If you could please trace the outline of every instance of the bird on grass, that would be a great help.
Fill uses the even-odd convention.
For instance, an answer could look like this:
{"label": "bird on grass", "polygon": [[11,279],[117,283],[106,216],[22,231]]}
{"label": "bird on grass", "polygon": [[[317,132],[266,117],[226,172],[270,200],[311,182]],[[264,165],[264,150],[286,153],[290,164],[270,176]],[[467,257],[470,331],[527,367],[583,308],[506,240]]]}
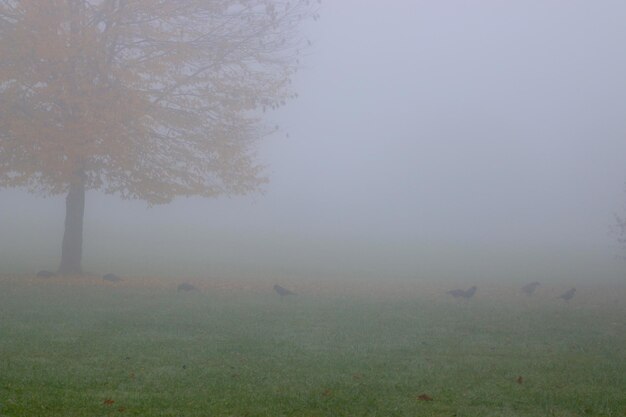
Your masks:
{"label": "bird on grass", "polygon": [[475,293],[477,289],[477,286],[473,286],[467,290],[458,289],[447,291],[447,295],[448,294],[452,295],[455,298],[464,298],[468,299],[472,297]]}
{"label": "bird on grass", "polygon": [[122,281],[122,278],[112,273],[108,273],[102,276],[102,278],[103,280],[111,282],[117,282]]}
{"label": "bird on grass", "polygon": [[521,288],[521,291],[525,293],[526,295],[531,296],[534,292],[539,285],[540,287],[540,283],[536,281],[526,285]]}
{"label": "bird on grass", "polygon": [[48,278],[55,277],[56,275],[55,273],[47,270],[42,270],[37,273],[37,277],[42,278]]}
{"label": "bird on grass", "polygon": [[198,290],[194,285],[187,283],[180,283],[177,288],[177,292],[186,291],[186,292],[193,291],[198,291]]}
{"label": "bird on grass", "polygon": [[289,290],[276,284],[273,288],[276,292],[278,294],[282,297],[285,296],[292,295],[296,295],[296,293]]}
{"label": "bird on grass", "polygon": [[565,300],[567,302],[572,299],[576,291],[576,289],[574,288],[572,288],[570,289],[559,296],[558,298],[561,299]]}

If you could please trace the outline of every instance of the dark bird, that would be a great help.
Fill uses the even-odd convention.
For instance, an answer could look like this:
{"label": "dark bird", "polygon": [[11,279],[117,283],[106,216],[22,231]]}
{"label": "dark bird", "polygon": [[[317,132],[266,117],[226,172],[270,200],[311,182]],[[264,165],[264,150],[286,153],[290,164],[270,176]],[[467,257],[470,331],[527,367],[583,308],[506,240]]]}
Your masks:
{"label": "dark bird", "polygon": [[451,295],[455,298],[461,297],[465,295],[465,290],[457,289],[453,290],[451,290],[446,292],[446,293]]}
{"label": "dark bird", "polygon": [[177,292],[184,291],[188,291],[186,292],[193,291],[198,291],[198,290],[194,285],[187,283],[180,283],[177,288]]}
{"label": "dark bird", "polygon": [[291,295],[295,295],[297,294],[285,288],[278,285],[274,285],[273,289],[278,293],[281,297]]}
{"label": "dark bird", "polygon": [[558,297],[560,299],[564,299],[562,300],[568,301],[572,299],[576,291],[576,289],[575,288],[571,288],[571,289],[565,292]]}
{"label": "dark bird", "polygon": [[106,281],[113,282],[117,282],[122,281],[121,277],[111,273],[106,273],[108,274],[103,275],[102,279]]}
{"label": "dark bird", "polygon": [[42,278],[46,278],[55,277],[56,275],[55,273],[47,270],[42,270],[37,273],[37,277]]}
{"label": "dark bird", "polygon": [[447,295],[448,294],[452,295],[455,298],[460,298],[460,297],[468,299],[472,297],[475,293],[477,289],[477,286],[473,286],[467,290],[455,289],[456,290],[447,291]]}
{"label": "dark bird", "polygon": [[521,291],[525,293],[526,295],[531,296],[534,292],[539,285],[540,287],[540,283],[536,281],[526,285],[521,288]]}

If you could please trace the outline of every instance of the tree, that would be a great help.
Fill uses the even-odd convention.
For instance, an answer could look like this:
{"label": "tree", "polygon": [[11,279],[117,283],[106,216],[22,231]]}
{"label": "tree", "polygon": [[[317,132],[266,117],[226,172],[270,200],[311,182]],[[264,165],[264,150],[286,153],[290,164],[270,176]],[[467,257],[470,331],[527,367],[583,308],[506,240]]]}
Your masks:
{"label": "tree", "polygon": [[288,84],[297,67],[302,40],[296,32],[303,19],[317,18],[315,7],[306,0],[0,0],[0,187],[20,187],[45,195],[66,194],[66,216],[59,273],[81,274],[83,216],[86,190],[99,190],[156,204],[166,203],[178,196],[207,196],[247,194],[265,182],[261,168],[254,162],[253,144],[267,132],[260,121],[260,110],[277,108],[294,95]]}
{"label": "tree", "polygon": [[614,223],[610,227],[610,232],[616,239],[619,245],[624,249],[626,248],[626,217],[616,214],[614,216]]}

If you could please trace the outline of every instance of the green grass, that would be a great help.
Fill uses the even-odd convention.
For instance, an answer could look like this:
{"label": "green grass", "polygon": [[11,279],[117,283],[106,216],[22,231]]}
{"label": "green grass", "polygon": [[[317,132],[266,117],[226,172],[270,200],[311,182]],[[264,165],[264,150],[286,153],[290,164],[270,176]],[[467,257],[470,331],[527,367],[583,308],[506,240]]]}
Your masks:
{"label": "green grass", "polygon": [[[305,294],[281,300],[271,292],[206,289],[201,293],[178,294],[170,288],[42,283],[34,279],[0,279],[0,416],[279,416],[626,416],[626,306],[612,301],[581,305],[558,303],[551,297],[529,300],[478,297],[466,303],[417,293],[400,296]],[[433,401],[419,401],[418,394],[429,394]]]}

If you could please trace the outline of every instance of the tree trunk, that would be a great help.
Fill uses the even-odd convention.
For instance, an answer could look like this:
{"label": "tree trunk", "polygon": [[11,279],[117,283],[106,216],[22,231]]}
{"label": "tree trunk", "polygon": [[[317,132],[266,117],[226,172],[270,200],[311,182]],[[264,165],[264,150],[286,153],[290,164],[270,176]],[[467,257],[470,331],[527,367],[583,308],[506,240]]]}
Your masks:
{"label": "tree trunk", "polygon": [[63,275],[80,275],[82,271],[81,265],[82,253],[83,225],[85,198],[85,187],[84,176],[81,172],[77,177],[76,181],[71,184],[66,199],[66,213],[64,235],[63,237],[61,263],[59,269],[59,273]]}

